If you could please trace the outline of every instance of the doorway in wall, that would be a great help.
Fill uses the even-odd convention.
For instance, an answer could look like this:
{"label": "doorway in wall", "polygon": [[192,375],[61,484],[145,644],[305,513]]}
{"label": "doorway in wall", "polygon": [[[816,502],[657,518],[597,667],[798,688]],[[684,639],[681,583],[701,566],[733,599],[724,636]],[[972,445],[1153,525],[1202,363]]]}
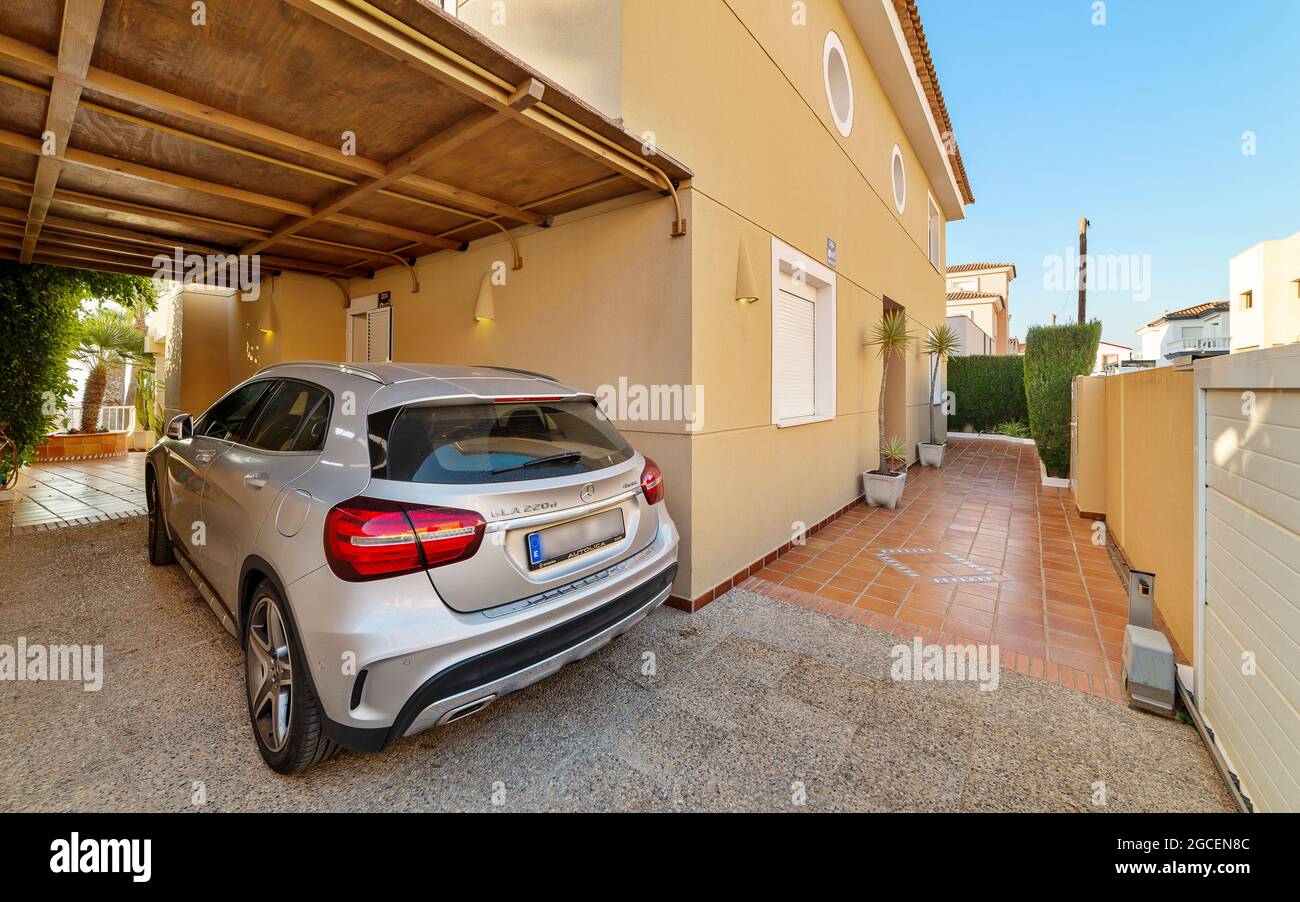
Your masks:
{"label": "doorway in wall", "polygon": [[387,306],[356,309],[359,303],[355,299],[348,315],[347,336],[347,362],[389,362],[392,358],[392,308]]}
{"label": "doorway in wall", "polygon": [[[913,455],[908,439],[907,418],[907,354],[895,353],[890,358],[885,400],[885,439],[899,437],[909,444],[909,463]],[[905,308],[886,296],[883,301],[883,312],[887,314],[893,311],[898,311],[905,315]]]}

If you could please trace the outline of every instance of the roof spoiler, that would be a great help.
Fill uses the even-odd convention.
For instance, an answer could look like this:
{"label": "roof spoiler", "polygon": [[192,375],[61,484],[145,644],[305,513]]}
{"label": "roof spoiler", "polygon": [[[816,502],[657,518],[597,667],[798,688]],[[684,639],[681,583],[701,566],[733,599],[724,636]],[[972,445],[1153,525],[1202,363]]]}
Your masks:
{"label": "roof spoiler", "polygon": [[492,369],[543,379],[562,384],[559,380],[552,376],[539,372],[516,368],[491,365],[482,365],[482,368],[488,369]]}

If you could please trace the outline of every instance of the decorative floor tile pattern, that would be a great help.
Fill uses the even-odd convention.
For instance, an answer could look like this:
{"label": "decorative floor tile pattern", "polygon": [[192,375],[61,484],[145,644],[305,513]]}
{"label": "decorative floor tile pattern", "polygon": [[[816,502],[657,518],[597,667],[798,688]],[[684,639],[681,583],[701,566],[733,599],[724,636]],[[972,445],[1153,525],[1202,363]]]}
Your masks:
{"label": "decorative floor tile pattern", "polygon": [[147,512],[144,481],[145,453],[139,452],[116,458],[32,465],[20,473],[15,500],[0,503],[0,526],[17,534],[143,515]]}
{"label": "decorative floor tile pattern", "polygon": [[892,511],[859,504],[802,545],[792,549],[752,575],[761,580],[971,642],[997,642],[1004,650],[1067,671],[1119,680],[1124,628],[1127,622],[1127,596],[1103,545],[1093,545],[1092,521],[1077,516],[1068,490],[1042,486],[1035,447],[982,439],[953,438],[948,444],[942,469],[911,469],[900,508]]}

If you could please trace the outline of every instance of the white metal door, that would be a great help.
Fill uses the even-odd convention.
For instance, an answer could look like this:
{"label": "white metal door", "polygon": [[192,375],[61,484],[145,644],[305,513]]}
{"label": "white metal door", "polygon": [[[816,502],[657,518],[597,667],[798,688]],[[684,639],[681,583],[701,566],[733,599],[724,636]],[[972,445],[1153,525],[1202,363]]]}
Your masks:
{"label": "white metal door", "polygon": [[348,319],[348,362],[391,362],[392,335],[391,322],[392,307],[379,307],[350,313]]}
{"label": "white metal door", "polygon": [[1243,359],[1270,352],[1255,352],[1197,364],[1197,383],[1204,389],[1203,504],[1201,513],[1203,557],[1201,626],[1198,653],[1200,709],[1257,811],[1300,811],[1300,380],[1288,389],[1249,387],[1287,382],[1276,377],[1300,363],[1300,357],[1274,355],[1253,361]]}

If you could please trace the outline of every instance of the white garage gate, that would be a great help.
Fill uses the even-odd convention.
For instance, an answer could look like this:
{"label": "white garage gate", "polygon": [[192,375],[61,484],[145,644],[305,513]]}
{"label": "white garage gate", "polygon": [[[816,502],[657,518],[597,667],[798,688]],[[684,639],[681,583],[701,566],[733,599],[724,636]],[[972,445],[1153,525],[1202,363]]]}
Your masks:
{"label": "white garage gate", "polygon": [[1201,436],[1200,458],[1202,495],[1199,508],[1196,694],[1199,710],[1256,811],[1300,811],[1300,344],[1197,361],[1195,368]]}

